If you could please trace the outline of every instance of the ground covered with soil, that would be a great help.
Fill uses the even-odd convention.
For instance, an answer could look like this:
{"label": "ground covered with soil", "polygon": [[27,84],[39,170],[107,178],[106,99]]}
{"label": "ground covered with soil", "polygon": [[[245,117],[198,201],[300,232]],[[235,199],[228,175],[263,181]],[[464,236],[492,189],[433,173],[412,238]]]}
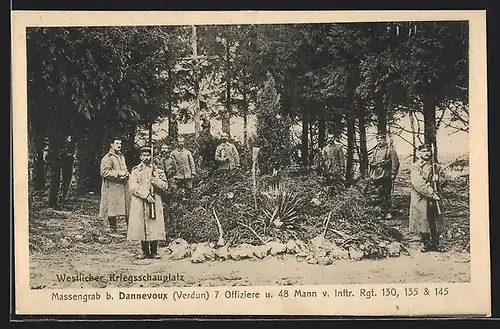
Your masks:
{"label": "ground covered with soil", "polygon": [[[30,276],[32,289],[80,287],[224,286],[425,282],[469,282],[470,278],[468,191],[468,174],[458,173],[451,176],[443,192],[446,228],[442,236],[443,252],[421,253],[418,239],[407,232],[409,201],[408,170],[402,170],[395,185],[392,220],[377,221],[377,207],[372,204],[362,185],[347,189],[327,190],[320,176],[292,174],[277,178],[272,176],[259,182],[259,191],[268,191],[254,199],[251,181],[245,173],[228,176],[222,173],[212,173],[210,177],[202,177],[188,200],[179,200],[171,214],[178,220],[170,239],[160,245],[161,260],[136,260],[135,257],[140,250],[139,243],[111,237],[107,235],[107,222],[97,217],[99,200],[97,195],[85,195],[71,200],[58,210],[43,208],[35,196],[30,208]],[[67,278],[75,275],[104,277],[101,281],[84,282]],[[125,234],[125,222],[119,222],[121,232]]]}

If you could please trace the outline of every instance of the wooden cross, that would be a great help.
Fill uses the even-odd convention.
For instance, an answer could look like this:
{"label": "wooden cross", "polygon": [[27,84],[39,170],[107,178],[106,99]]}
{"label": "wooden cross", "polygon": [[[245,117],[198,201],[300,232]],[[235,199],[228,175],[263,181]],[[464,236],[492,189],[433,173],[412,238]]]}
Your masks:
{"label": "wooden cross", "polygon": [[197,48],[197,39],[196,26],[192,24],[192,45],[193,55],[186,57],[176,59],[179,60],[186,60],[191,61],[195,64],[193,65],[194,73],[194,82],[196,99],[195,100],[195,113],[194,117],[195,127],[195,134],[197,135],[201,132],[200,105],[200,94],[198,70],[198,65],[200,60],[206,60],[217,59],[220,57],[216,55],[212,56],[198,55]]}

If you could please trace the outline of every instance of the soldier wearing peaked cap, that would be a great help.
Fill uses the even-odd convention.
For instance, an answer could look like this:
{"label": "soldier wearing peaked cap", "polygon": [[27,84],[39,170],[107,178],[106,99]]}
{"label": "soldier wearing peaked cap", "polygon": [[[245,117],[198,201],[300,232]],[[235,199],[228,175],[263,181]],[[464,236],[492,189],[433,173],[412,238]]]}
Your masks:
{"label": "soldier wearing peaked cap", "polygon": [[158,254],[158,240],[166,240],[161,194],[168,189],[168,185],[167,178],[164,171],[159,168],[153,168],[151,157],[151,148],[147,147],[140,148],[140,155],[141,163],[133,168],[131,172],[129,181],[130,191],[132,195],[130,207],[129,225],[127,235],[128,241],[141,241],[142,254],[137,257],[139,259],[150,258],[157,259],[161,257]]}
{"label": "soldier wearing peaked cap", "polygon": [[418,158],[412,165],[411,172],[411,197],[410,208],[409,229],[411,233],[419,234],[423,245],[422,252],[439,251],[439,237],[443,227],[443,221],[442,210],[440,204],[440,197],[438,193],[439,186],[444,180],[444,176],[439,165],[434,163],[432,159],[432,147],[425,144],[419,147]]}
{"label": "soldier wearing peaked cap", "polygon": [[100,208],[100,217],[107,218],[110,226],[110,235],[114,237],[124,237],[117,232],[117,218],[124,218],[128,225],[128,215],[130,196],[128,189],[128,185],[129,173],[127,169],[125,158],[121,151],[122,146],[120,138],[116,137],[110,140],[110,151],[102,158],[100,166],[100,173],[102,178]]}
{"label": "soldier wearing peaked cap", "polygon": [[215,159],[218,163],[220,169],[232,169],[236,168],[240,166],[240,160],[238,151],[233,143],[228,141],[229,137],[228,133],[222,133],[221,138],[222,143],[217,146],[215,154]]}
{"label": "soldier wearing peaked cap", "polygon": [[390,212],[393,183],[397,176],[400,165],[399,158],[394,148],[387,143],[387,138],[385,134],[377,134],[377,144],[370,163],[370,177],[375,189],[378,193],[378,199],[382,212],[380,219],[391,219],[392,217]]}

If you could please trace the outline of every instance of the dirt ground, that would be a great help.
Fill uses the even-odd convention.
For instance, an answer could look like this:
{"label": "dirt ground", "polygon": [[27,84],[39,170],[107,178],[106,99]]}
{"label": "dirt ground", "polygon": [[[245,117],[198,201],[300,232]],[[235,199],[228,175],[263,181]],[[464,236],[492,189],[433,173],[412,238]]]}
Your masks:
{"label": "dirt ground", "polygon": [[[411,244],[410,255],[403,255],[399,257],[376,260],[338,260],[327,266],[308,264],[292,255],[269,256],[261,260],[255,258],[237,261],[214,261],[197,264],[192,263],[189,259],[179,260],[168,260],[165,247],[159,248],[164,257],[158,260],[136,260],[135,256],[141,251],[138,243],[129,242],[124,239],[115,239],[108,244],[92,243],[77,243],[66,249],[54,249],[47,251],[32,252],[30,256],[30,268],[31,288],[36,289],[51,288],[104,287],[209,286],[295,285],[375,283],[465,282],[470,281],[470,253],[460,252],[420,253],[418,241]],[[103,282],[69,282],[61,281],[62,276],[89,275],[104,276]],[[164,281],[129,281],[128,276],[140,276],[148,275],[171,276]],[[114,282],[111,276],[121,274],[125,278]]]}
{"label": "dirt ground", "polygon": [[[261,260],[255,258],[237,261],[209,261],[199,264],[192,263],[189,258],[182,260],[169,260],[164,245],[159,251],[164,257],[158,260],[136,260],[135,256],[140,252],[140,245],[123,239],[105,238],[107,223],[97,217],[98,197],[90,195],[72,201],[63,210],[44,209],[30,219],[30,276],[32,289],[56,288],[99,287],[211,286],[295,285],[377,283],[469,282],[470,278],[470,255],[463,242],[468,240],[468,221],[467,190],[462,187],[454,187],[454,197],[463,196],[452,201],[448,218],[448,237],[444,241],[448,247],[445,253],[421,253],[418,241],[410,243],[410,255],[376,260],[339,260],[328,266],[310,264],[291,255],[269,256]],[[407,226],[409,195],[407,187],[398,184],[394,197],[395,208],[400,209],[388,224],[404,233]],[[94,230],[107,241],[95,242],[74,241],[75,236],[89,230]],[[101,282],[70,282],[62,280],[62,276],[89,275],[104,277]],[[146,276],[164,276],[166,280],[131,281],[128,276]],[[121,280],[113,280],[113,276],[123,275]],[[121,232],[125,233],[125,224],[121,222]]]}
{"label": "dirt ground", "polygon": [[[313,284],[399,283],[442,282],[470,282],[470,266],[469,255],[464,253],[422,253],[416,252],[410,256],[403,256],[378,260],[338,261],[328,266],[314,265],[298,260],[293,256],[269,257],[262,260],[218,261],[193,264],[189,259],[173,261],[166,258],[158,260],[135,260],[134,257],[138,250],[138,245],[123,242],[104,246],[100,245],[54,254],[32,254],[30,265],[31,284],[33,289],[50,288],[107,287],[207,286],[291,285]],[[111,281],[110,274],[121,274],[125,276],[154,275],[170,276],[172,281],[149,281],[143,282]],[[81,274],[106,277],[104,282],[83,283],[79,282],[60,282],[56,276]]]}

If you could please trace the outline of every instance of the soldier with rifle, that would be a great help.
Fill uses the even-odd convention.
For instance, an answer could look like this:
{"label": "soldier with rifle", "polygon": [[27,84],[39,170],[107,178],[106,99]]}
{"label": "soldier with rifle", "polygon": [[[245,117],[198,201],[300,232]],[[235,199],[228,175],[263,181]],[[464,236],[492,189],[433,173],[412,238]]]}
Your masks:
{"label": "soldier with rifle", "polygon": [[443,221],[441,199],[438,193],[440,184],[442,184],[444,178],[439,165],[434,162],[434,158],[433,145],[423,145],[419,147],[419,158],[413,163],[411,171],[411,199],[410,208],[409,231],[415,234],[419,234],[423,245],[422,252],[439,251],[439,237],[443,227]]}
{"label": "soldier with rifle", "polygon": [[130,208],[129,224],[127,236],[127,240],[132,241],[141,241],[142,253],[136,258],[141,259],[147,258],[159,259],[158,250],[158,241],[166,239],[162,201],[161,195],[168,189],[168,183],[167,178],[163,170],[154,166],[152,161],[153,151],[153,147],[143,147],[140,151],[140,155],[141,163],[133,168],[130,175],[129,185],[131,194],[132,194]]}

